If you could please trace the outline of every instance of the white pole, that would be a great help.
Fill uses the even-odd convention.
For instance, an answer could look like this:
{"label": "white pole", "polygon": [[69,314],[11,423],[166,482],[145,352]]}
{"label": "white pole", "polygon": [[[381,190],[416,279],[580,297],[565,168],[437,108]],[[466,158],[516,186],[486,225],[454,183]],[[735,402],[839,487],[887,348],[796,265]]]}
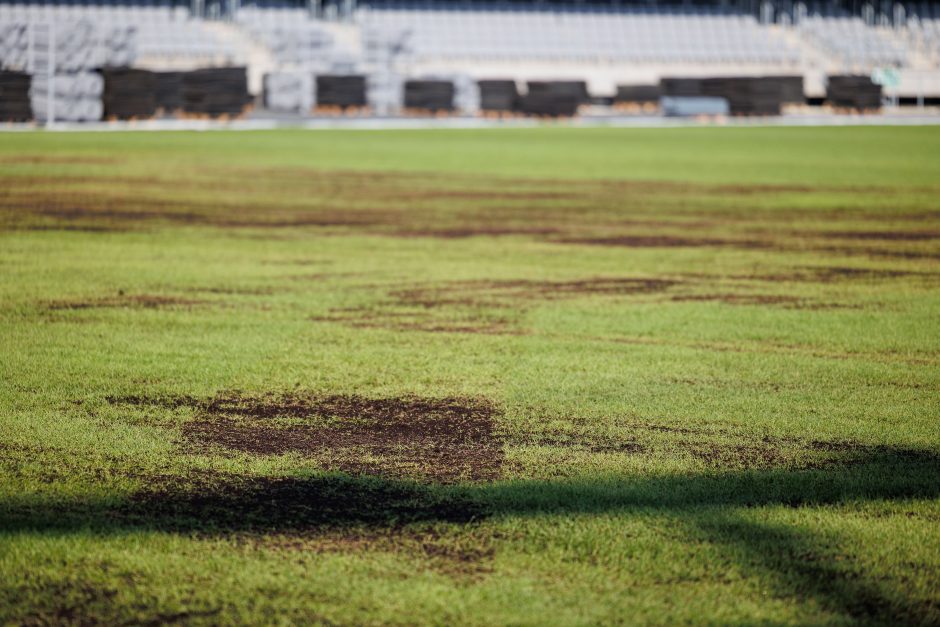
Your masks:
{"label": "white pole", "polygon": [[54,124],[54,118],[55,110],[54,106],[55,92],[55,63],[56,43],[55,20],[50,20],[49,25],[48,82],[47,107],[47,128],[51,128]]}

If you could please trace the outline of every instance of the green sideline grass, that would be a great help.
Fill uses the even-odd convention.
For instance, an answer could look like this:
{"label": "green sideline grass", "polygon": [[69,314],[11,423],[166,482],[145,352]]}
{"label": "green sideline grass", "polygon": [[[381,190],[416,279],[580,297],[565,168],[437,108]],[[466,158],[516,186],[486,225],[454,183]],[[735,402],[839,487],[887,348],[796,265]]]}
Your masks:
{"label": "green sideline grass", "polygon": [[483,131],[0,134],[0,623],[89,623],[556,624],[869,624],[940,623],[940,128],[542,129]]}

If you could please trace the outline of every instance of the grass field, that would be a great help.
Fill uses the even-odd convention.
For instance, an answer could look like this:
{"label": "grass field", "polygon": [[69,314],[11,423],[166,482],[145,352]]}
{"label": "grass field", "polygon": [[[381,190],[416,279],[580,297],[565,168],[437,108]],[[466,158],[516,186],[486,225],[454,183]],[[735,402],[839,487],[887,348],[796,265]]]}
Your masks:
{"label": "grass field", "polygon": [[0,623],[576,624],[645,623],[753,624],[940,623],[940,128],[570,129],[476,131],[0,134]]}

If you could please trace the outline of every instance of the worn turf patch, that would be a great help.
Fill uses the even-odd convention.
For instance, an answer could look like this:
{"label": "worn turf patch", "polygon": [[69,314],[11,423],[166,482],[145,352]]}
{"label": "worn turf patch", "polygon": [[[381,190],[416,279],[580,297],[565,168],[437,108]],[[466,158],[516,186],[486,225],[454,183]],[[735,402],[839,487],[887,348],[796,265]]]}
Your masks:
{"label": "worn turf patch", "polygon": [[495,408],[483,400],[454,398],[430,399],[413,397],[384,399],[370,399],[354,396],[276,395],[253,397],[233,393],[218,397],[197,409],[194,419],[184,425],[182,433],[187,443],[199,447],[217,447],[257,455],[280,455],[292,453],[317,459],[328,469],[349,473],[414,478],[444,483],[462,480],[485,480],[497,477],[503,457],[501,444],[495,432]]}

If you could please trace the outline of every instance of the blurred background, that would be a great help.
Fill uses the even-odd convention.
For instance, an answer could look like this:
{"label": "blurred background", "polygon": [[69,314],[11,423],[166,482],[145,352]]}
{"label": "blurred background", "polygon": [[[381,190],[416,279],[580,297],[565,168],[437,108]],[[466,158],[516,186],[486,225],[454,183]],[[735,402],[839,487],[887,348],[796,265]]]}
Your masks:
{"label": "blurred background", "polygon": [[327,117],[369,119],[454,117],[504,121],[528,118],[655,119],[678,116],[709,120],[743,117],[932,113],[940,102],[940,2],[806,2],[755,0],[661,4],[657,2],[556,3],[544,2],[395,2],[239,0],[53,2],[0,0],[0,120],[11,123],[75,123],[152,120],[270,120],[292,123]]}

